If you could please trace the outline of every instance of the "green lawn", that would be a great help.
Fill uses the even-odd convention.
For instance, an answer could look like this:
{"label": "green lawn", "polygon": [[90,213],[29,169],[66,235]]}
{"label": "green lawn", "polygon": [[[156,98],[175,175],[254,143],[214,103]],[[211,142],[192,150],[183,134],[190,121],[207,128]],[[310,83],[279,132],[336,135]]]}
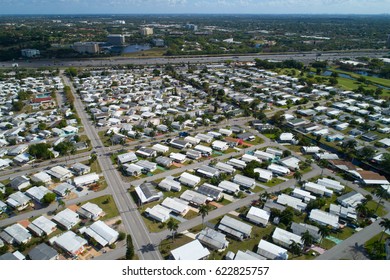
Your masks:
{"label": "green lawn", "polygon": [[375,211],[378,206],[378,209],[376,213],[377,215],[382,217],[383,216],[387,214],[387,212],[383,206],[384,205],[379,205],[379,208],[377,202],[375,201],[368,201],[367,204],[366,204],[369,210],[373,210]]}
{"label": "green lawn", "polygon": [[158,232],[162,231],[166,229],[166,225],[146,216],[144,212],[142,215],[141,215],[144,222],[150,233],[151,232]]}
{"label": "green lawn", "polygon": [[336,245],[337,244],[332,241],[324,238],[323,238],[321,242],[320,247],[322,247],[324,249],[328,250],[332,248],[332,247]]}
{"label": "green lawn", "polygon": [[279,178],[273,178],[273,179],[266,183],[261,183],[264,184],[265,186],[272,187],[284,182],[285,181]]}
{"label": "green lawn", "polygon": [[119,216],[119,212],[115,203],[112,196],[110,195],[106,195],[88,201],[82,204],[84,204],[88,202],[96,204],[106,213],[104,217],[101,218],[101,220],[106,220],[114,217]]}
{"label": "green lawn", "polygon": [[381,242],[379,242],[381,238],[382,234],[383,233],[379,233],[365,243],[364,246],[371,259],[378,260],[385,260],[386,258],[385,246],[384,246],[386,238],[390,238],[390,235],[384,233]]}
{"label": "green lawn", "polygon": [[160,244],[159,247],[161,254],[164,259],[168,259],[169,256],[171,251],[172,250],[184,245],[192,241],[193,241],[193,239],[184,235],[178,233],[173,241],[171,238],[163,240]]}
{"label": "green lawn", "polygon": [[189,220],[194,218],[198,216],[198,213],[194,211],[190,210],[188,212],[184,217],[185,219]]}
{"label": "green lawn", "polygon": [[342,229],[340,233],[332,233],[331,236],[333,236],[339,239],[344,240],[348,238],[354,234],[355,230],[349,227],[346,227]]}

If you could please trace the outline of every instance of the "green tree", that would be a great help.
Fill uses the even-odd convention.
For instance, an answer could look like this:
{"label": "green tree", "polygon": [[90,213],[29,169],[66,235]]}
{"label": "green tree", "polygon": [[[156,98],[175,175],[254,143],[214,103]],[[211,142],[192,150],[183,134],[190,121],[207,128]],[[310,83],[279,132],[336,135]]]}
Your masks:
{"label": "green tree", "polygon": [[323,239],[330,235],[331,231],[331,230],[328,226],[320,225],[319,228],[319,234],[321,235],[322,239]]}
{"label": "green tree", "polygon": [[298,170],[296,171],[295,171],[293,176],[295,180],[296,179],[298,182],[299,183],[301,183],[302,175],[302,173]]}
{"label": "green tree", "polygon": [[291,207],[287,207],[286,209],[281,212],[280,218],[280,222],[287,226],[289,226],[292,221],[293,221],[294,215],[294,211]]}
{"label": "green tree", "polygon": [[390,230],[390,219],[386,218],[383,218],[382,222],[381,220],[379,224],[383,229],[384,227],[384,230],[383,230],[379,241],[381,244],[385,231]]}
{"label": "green tree", "polygon": [[201,205],[200,204],[199,211],[200,216],[201,214],[202,220],[202,226],[204,229],[204,220],[205,218],[209,213],[210,208],[209,205],[205,204]]}
{"label": "green tree", "polygon": [[50,192],[48,193],[46,193],[43,197],[41,201],[44,204],[49,204],[55,201],[56,197],[56,195],[54,193]]}
{"label": "green tree", "polygon": [[301,244],[298,243],[293,240],[291,240],[291,242],[289,246],[289,249],[292,254],[298,256],[300,256],[302,252],[302,248]]}
{"label": "green tree", "polygon": [[167,223],[167,227],[172,233],[172,242],[174,242],[174,237],[175,239],[176,232],[179,226],[178,223],[175,219],[171,218],[170,218]]}
{"label": "green tree", "polygon": [[29,146],[28,153],[38,159],[42,159],[45,160],[49,159],[53,157],[53,153],[48,149],[51,147],[50,144],[43,143],[39,143],[37,144],[33,144]]}
{"label": "green tree", "polygon": [[127,243],[126,252],[125,256],[126,260],[132,260],[134,257],[135,253],[134,251],[134,247],[131,235],[129,234],[128,233],[126,240]]}
{"label": "green tree", "polygon": [[45,130],[47,127],[48,126],[44,123],[39,123],[38,128],[40,130]]}
{"label": "green tree", "polygon": [[310,231],[307,231],[303,233],[301,237],[303,243],[306,247],[310,247],[314,242],[314,237],[308,232]]}
{"label": "green tree", "polygon": [[377,213],[379,207],[383,199],[387,199],[390,198],[390,196],[386,189],[385,189],[381,187],[379,188],[377,188],[374,193],[378,198],[379,196],[379,201],[377,201],[377,206],[375,210],[375,213]]}
{"label": "green tree", "polygon": [[368,209],[369,210],[366,204],[365,203],[361,203],[356,206],[356,211],[358,212],[361,217],[366,217],[368,213]]}
{"label": "green tree", "polygon": [[121,241],[125,239],[126,237],[126,233],[121,231],[120,231],[118,235],[118,240]]}

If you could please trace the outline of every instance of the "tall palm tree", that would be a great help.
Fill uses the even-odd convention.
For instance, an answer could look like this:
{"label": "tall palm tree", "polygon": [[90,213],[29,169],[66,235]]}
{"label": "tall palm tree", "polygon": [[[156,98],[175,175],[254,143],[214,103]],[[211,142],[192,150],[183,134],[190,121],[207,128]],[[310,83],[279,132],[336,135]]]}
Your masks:
{"label": "tall palm tree", "polygon": [[386,189],[381,188],[377,188],[379,189],[376,189],[374,194],[378,197],[379,197],[379,201],[377,201],[377,206],[375,210],[375,214],[376,213],[383,199],[388,199],[390,196]]}
{"label": "tall palm tree", "polygon": [[368,213],[368,208],[366,204],[367,203],[359,203],[356,207],[356,211],[361,215],[359,216],[366,217]]}
{"label": "tall palm tree", "polygon": [[202,220],[202,228],[204,228],[204,220],[205,218],[209,213],[210,208],[209,205],[205,204],[201,205],[200,204],[199,211],[200,216],[201,214]]}
{"label": "tall palm tree", "polygon": [[390,219],[386,218],[384,218],[379,224],[380,226],[384,228],[384,230],[382,232],[379,242],[380,244],[382,241],[382,239],[384,235],[385,231],[390,230]]}
{"label": "tall palm tree", "polygon": [[307,231],[303,233],[301,237],[302,242],[303,242],[306,247],[310,247],[314,242],[314,237],[308,232],[310,231]]}
{"label": "tall palm tree", "polygon": [[300,256],[302,251],[302,247],[301,244],[298,243],[293,240],[291,240],[291,244],[289,245],[289,249],[293,255]]}
{"label": "tall palm tree", "polygon": [[302,173],[298,170],[296,171],[295,172],[293,176],[295,180],[296,179],[298,182],[299,183],[301,183],[302,175]]}
{"label": "tall palm tree", "polygon": [[261,200],[261,201],[266,202],[271,196],[271,194],[266,191],[262,193],[259,195],[259,196]]}
{"label": "tall palm tree", "polygon": [[172,218],[170,218],[167,223],[167,227],[172,233],[172,242],[174,242],[174,237],[175,239],[176,232],[179,226],[177,221]]}
{"label": "tall palm tree", "polygon": [[[323,239],[330,235],[331,231],[331,229],[327,226],[320,225],[319,228],[319,234],[321,235],[322,239]],[[322,240],[321,241],[322,243]]]}

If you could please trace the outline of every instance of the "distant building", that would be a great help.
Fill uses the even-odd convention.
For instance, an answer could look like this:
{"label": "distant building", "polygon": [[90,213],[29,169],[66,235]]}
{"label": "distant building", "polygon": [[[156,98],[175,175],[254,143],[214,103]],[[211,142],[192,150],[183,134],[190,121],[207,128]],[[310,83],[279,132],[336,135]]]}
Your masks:
{"label": "distant building", "polygon": [[198,30],[198,26],[194,24],[187,23],[185,26],[185,28],[189,30],[196,31]]}
{"label": "distant building", "polygon": [[152,42],[154,46],[159,47],[164,47],[165,45],[165,43],[163,39],[153,39]]}
{"label": "distant building", "polygon": [[125,36],[120,34],[109,34],[107,38],[107,42],[112,45],[116,46],[120,45],[124,45],[125,43]]}
{"label": "distant building", "polygon": [[390,35],[389,33],[387,39],[386,43],[386,47],[389,48],[390,48]]}
{"label": "distant building", "polygon": [[153,35],[153,28],[147,27],[144,27],[140,28],[140,31],[141,35],[146,36]]}
{"label": "distant building", "polygon": [[31,58],[40,56],[40,51],[36,49],[23,49],[21,50],[21,54],[24,58],[25,57]]}
{"label": "distant building", "polygon": [[74,50],[79,53],[84,54],[95,54],[99,53],[100,49],[98,44],[94,42],[77,42],[73,44],[73,50]]}

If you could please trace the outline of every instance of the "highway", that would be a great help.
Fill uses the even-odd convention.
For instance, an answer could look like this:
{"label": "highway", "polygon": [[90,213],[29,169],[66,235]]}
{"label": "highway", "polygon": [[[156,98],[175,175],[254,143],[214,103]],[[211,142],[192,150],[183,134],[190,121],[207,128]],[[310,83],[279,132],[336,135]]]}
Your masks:
{"label": "highway", "polygon": [[[11,68],[14,63],[17,63],[19,67],[32,67],[30,68],[47,67],[106,67],[131,64],[136,65],[161,65],[187,63],[199,63],[203,64],[214,63],[220,63],[228,60],[242,62],[252,61],[257,58],[260,59],[267,59],[281,61],[289,59],[294,59],[306,63],[314,61],[318,59],[325,60],[337,60],[347,58],[352,59],[365,56],[372,57],[382,57],[387,54],[387,51],[375,50],[353,50],[349,51],[310,52],[266,54],[231,55],[223,56],[205,56],[161,57],[139,58],[114,57],[110,58],[92,59],[74,59],[57,61],[56,59],[46,59],[26,61],[22,60],[3,62],[0,63],[0,68]],[[317,55],[321,52],[321,56]]]}

